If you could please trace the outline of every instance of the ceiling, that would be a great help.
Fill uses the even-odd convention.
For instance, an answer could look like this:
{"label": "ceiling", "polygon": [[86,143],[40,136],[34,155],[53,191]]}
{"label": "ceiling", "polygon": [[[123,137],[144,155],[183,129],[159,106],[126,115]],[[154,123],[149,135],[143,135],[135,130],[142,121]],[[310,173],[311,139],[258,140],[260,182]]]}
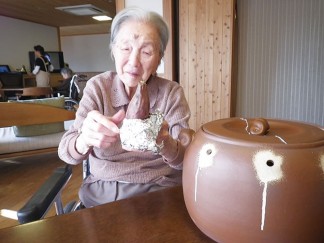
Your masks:
{"label": "ceiling", "polygon": [[107,33],[110,27],[111,21],[107,21],[101,22],[93,19],[92,16],[78,16],[55,9],[57,7],[76,5],[92,4],[100,9],[105,11],[107,15],[113,18],[116,13],[116,9],[115,0],[43,0],[0,0],[0,15],[50,26],[59,27],[61,36],[69,35],[88,34]]}

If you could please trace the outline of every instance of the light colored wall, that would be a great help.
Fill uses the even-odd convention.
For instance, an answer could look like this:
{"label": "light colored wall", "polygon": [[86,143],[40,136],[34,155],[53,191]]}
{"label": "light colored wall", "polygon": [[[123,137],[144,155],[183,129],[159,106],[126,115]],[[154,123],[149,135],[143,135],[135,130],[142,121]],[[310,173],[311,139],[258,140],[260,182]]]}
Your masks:
{"label": "light colored wall", "polygon": [[59,39],[58,35],[57,28],[34,23],[11,18],[0,16],[0,31],[1,35],[0,40],[0,64],[8,64],[11,69],[15,70],[17,68],[21,68],[23,64],[29,69],[29,61],[28,52],[33,50],[33,46],[39,44],[43,46],[47,51],[59,51]]}
{"label": "light colored wall", "polygon": [[[109,34],[103,34],[101,35],[89,35],[71,36],[67,36],[61,37],[61,46],[64,53],[65,62],[67,62],[73,71],[78,72],[101,72],[109,70],[115,70],[114,62],[111,58],[109,46],[110,36]],[[162,15],[163,11],[162,0],[147,1],[141,0],[125,0],[125,7],[133,6],[137,6],[146,9],[150,10],[155,11]],[[160,65],[158,72],[163,74],[163,65]]]}
{"label": "light colored wall", "polygon": [[242,117],[270,117],[284,119],[297,120],[324,125],[324,50],[323,46],[324,40],[324,5],[322,0],[301,0],[297,1],[285,0],[278,1],[258,0],[243,0],[238,2],[238,61],[238,83],[237,110],[236,115]]}
{"label": "light colored wall", "polygon": [[131,7],[133,6],[140,7],[147,10],[154,11],[158,13],[162,16],[163,14],[163,0],[149,0],[151,1],[143,0],[125,0],[125,7]]}
{"label": "light colored wall", "polygon": [[110,36],[109,34],[102,34],[100,35],[91,35],[69,36],[61,37],[61,43],[62,49],[64,54],[65,62],[68,63],[71,69],[76,72],[103,72],[109,70],[115,70],[114,62],[111,58],[109,46]]}

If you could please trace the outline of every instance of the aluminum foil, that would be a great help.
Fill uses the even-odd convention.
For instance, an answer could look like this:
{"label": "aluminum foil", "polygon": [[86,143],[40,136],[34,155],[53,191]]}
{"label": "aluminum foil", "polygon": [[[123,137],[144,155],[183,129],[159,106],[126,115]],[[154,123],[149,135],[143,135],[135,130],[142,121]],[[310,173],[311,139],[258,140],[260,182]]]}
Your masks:
{"label": "aluminum foil", "polygon": [[130,151],[146,151],[148,150],[158,154],[160,148],[156,143],[156,139],[161,128],[163,121],[163,114],[159,111],[155,112],[150,114],[150,117],[144,120],[138,119],[124,119],[123,123],[120,129],[120,134],[121,142],[123,149]]}

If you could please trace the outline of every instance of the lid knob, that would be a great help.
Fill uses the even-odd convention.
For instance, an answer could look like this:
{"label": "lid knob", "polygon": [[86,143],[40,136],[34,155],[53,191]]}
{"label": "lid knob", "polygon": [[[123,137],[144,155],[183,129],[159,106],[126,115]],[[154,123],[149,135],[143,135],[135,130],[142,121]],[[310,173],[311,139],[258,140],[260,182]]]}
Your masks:
{"label": "lid knob", "polygon": [[247,130],[250,135],[257,135],[262,136],[267,134],[270,128],[269,124],[267,120],[263,118],[257,118],[253,119],[248,119],[247,121],[248,127],[247,125]]}

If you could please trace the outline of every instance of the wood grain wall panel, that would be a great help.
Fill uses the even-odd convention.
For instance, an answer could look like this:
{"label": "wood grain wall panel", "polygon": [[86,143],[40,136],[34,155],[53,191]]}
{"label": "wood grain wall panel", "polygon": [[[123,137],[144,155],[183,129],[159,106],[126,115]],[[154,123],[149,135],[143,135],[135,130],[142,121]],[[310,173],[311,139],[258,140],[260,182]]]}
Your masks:
{"label": "wood grain wall panel", "polygon": [[214,55],[213,49],[216,42],[217,41],[215,37],[218,36],[217,30],[214,26],[218,23],[217,18],[217,8],[215,8],[215,1],[212,1],[207,9],[206,14],[207,21],[206,24],[206,46],[205,50],[206,54],[205,66],[206,70],[206,83],[205,88],[206,90],[204,94],[205,100],[204,109],[204,113],[207,120],[212,120],[214,115],[217,114],[216,97],[217,99],[216,91],[217,89],[213,82],[214,78],[218,79],[214,75],[214,63],[220,63],[216,61],[220,59],[218,55]]}
{"label": "wood grain wall panel", "polygon": [[[189,35],[189,27],[188,23],[189,19],[188,8],[181,7],[180,3],[179,10],[179,31],[179,44],[179,68],[181,72],[181,74],[179,71],[179,82],[182,87],[187,98],[188,100],[189,96],[189,75],[188,64],[189,43],[188,39]],[[181,0],[182,4],[188,4],[188,0]],[[194,118],[191,118],[191,122],[192,120]]]}
{"label": "wood grain wall panel", "polygon": [[179,37],[180,59],[180,83],[184,88],[185,94],[189,103],[192,115],[190,122],[191,129],[198,129],[202,124],[216,119],[225,118],[230,116],[231,101],[232,63],[233,0],[181,0],[179,3],[179,20],[180,24]]}
{"label": "wood grain wall panel", "polygon": [[163,17],[169,27],[169,41],[167,46],[165,52],[163,59],[164,63],[164,72],[163,77],[170,80],[177,81],[175,66],[175,49],[174,42],[175,44],[174,37],[174,8],[172,0],[163,0]]}
{"label": "wood grain wall panel", "polygon": [[214,61],[211,67],[211,72],[212,72],[210,77],[214,87],[214,97],[215,101],[213,103],[213,114],[212,118],[214,117],[218,118],[221,117],[222,111],[221,112],[222,100],[222,92],[221,94],[222,86],[222,54],[223,50],[222,45],[222,36],[223,18],[222,9],[219,5],[219,2],[217,2],[214,7],[213,17],[215,18],[212,31],[213,35],[212,35],[214,40],[212,45],[210,51],[215,50],[211,53]]}
{"label": "wood grain wall panel", "polygon": [[125,8],[125,0],[115,0],[116,8],[116,13],[117,13],[123,9]]}
{"label": "wood grain wall panel", "polygon": [[[192,12],[192,16],[194,17],[196,21],[195,32],[196,38],[194,39],[195,43],[194,47],[195,47],[196,58],[193,61],[193,65],[195,65],[195,71],[196,79],[195,90],[193,87],[192,93],[196,93],[196,107],[197,113],[196,120],[196,124],[203,124],[205,114],[206,114],[204,105],[206,97],[204,91],[207,90],[207,83],[205,79],[205,74],[207,70],[205,70],[205,55],[207,53],[206,49],[205,51],[207,34],[206,25],[206,9],[205,5],[199,3],[203,1],[196,1],[195,12]],[[199,44],[203,42],[205,44]]]}
{"label": "wood grain wall panel", "polygon": [[232,62],[232,58],[233,36],[233,11],[234,7],[233,5],[233,1],[222,1],[222,20],[223,24],[222,33],[222,58],[221,72],[222,76],[221,80],[221,115],[225,114],[229,117],[230,116],[231,96]]}

